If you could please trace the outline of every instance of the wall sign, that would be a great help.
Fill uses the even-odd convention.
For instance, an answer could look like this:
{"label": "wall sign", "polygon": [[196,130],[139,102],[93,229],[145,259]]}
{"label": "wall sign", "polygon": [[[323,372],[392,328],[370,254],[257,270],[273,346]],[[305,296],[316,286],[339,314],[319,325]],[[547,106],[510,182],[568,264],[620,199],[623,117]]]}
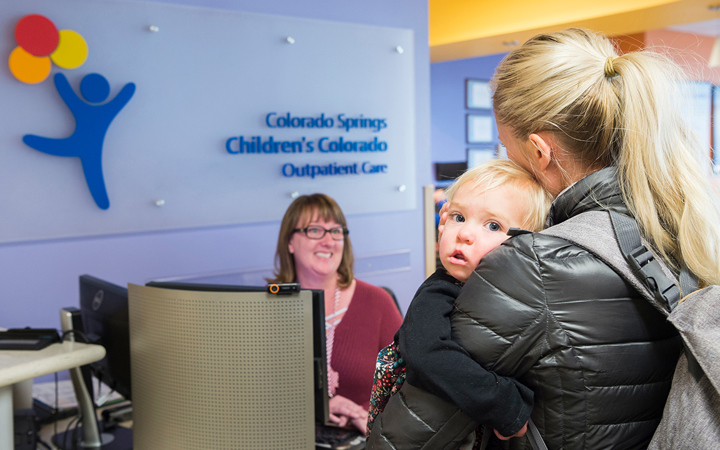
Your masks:
{"label": "wall sign", "polygon": [[[41,16],[59,28],[56,50],[42,49],[51,66],[45,78],[22,82],[13,71],[0,74],[0,89],[4,94],[0,112],[6,120],[0,134],[0,207],[9,219],[0,223],[0,242],[222,225],[279,220],[292,199],[299,194],[323,192],[333,196],[348,215],[412,209],[416,205],[413,31],[409,30],[155,3],[82,0],[26,0],[3,5],[0,22],[7,30],[29,15]],[[65,35],[85,43],[86,57],[83,64],[62,62],[62,49]],[[106,118],[87,128],[91,116],[103,110]],[[5,48],[21,47],[21,42],[6,42]]]}
{"label": "wall sign", "polygon": [[[264,138],[260,136],[241,136],[227,138],[226,149],[229,154],[275,154],[294,155],[295,159],[282,165],[281,173],[283,177],[307,177],[360,175],[388,173],[388,164],[377,164],[367,160],[370,155],[366,155],[363,162],[339,163],[335,161],[328,163],[309,165],[296,162],[304,154],[311,154],[316,152],[330,156],[341,153],[363,153],[388,152],[388,144],[376,136],[368,140],[354,140],[350,137],[333,138],[326,136],[313,139],[303,136],[291,141],[276,140],[271,136]],[[387,120],[383,118],[351,117],[341,113],[335,119],[322,113],[316,117],[297,117],[290,114],[279,115],[275,111],[265,115],[265,124],[270,128],[305,128],[312,129],[337,127],[348,133],[355,129],[371,129],[375,134],[388,127]]]}

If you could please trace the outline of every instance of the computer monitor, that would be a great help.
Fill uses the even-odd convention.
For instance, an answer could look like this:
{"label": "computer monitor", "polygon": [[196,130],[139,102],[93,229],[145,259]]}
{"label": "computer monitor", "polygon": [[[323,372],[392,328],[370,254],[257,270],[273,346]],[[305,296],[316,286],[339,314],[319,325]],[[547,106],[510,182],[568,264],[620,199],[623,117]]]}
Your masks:
{"label": "computer monitor", "polygon": [[61,313],[61,322],[64,331],[77,331],[71,335],[71,339],[101,345],[106,349],[106,355],[102,360],[71,370],[71,375],[82,419],[82,426],[53,435],[53,443],[60,449],[102,448],[104,450],[132,450],[132,430],[95,420],[96,415],[92,382],[92,375],[127,399],[131,399],[131,389],[129,337],[128,289],[88,275],[81,275],[79,279],[79,300],[80,308],[62,308]]}
{"label": "computer monitor", "polygon": [[435,179],[439,182],[451,182],[453,181],[468,169],[468,165],[467,161],[462,161],[458,162],[452,162],[436,163],[434,164],[435,170]]}
{"label": "computer monitor", "polygon": [[131,401],[131,371],[128,310],[128,289],[89,275],[81,275],[79,279],[79,291],[83,333],[90,343],[101,345],[106,349],[106,356],[101,360],[89,365],[92,373],[96,378],[126,399]]}
{"label": "computer monitor", "polygon": [[[327,425],[335,425],[330,420],[327,372],[326,345],[324,299],[324,290],[311,290],[312,294],[313,347],[313,353],[314,381],[313,385],[315,404],[314,409],[316,423]],[[145,286],[172,289],[213,292],[267,292],[269,287],[261,286],[250,286],[173,282],[158,282],[150,281]]]}

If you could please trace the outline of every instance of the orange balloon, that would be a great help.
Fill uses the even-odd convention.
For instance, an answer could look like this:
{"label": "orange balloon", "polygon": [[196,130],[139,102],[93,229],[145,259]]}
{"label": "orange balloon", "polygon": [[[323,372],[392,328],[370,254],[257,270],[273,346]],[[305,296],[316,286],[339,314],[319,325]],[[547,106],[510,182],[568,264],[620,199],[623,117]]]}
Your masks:
{"label": "orange balloon", "polygon": [[36,84],[45,80],[50,74],[52,64],[50,58],[46,56],[42,57],[37,57],[32,55],[18,46],[11,53],[9,59],[9,67],[12,74],[21,82],[29,84]]}

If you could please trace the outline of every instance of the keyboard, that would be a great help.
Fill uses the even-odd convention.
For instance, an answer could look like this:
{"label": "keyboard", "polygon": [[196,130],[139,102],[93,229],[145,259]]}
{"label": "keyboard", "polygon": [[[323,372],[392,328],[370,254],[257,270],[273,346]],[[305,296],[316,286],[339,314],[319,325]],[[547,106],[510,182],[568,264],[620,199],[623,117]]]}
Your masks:
{"label": "keyboard", "polygon": [[360,450],[365,448],[365,437],[358,430],[319,425],[316,425],[316,449],[349,450]]}
{"label": "keyboard", "polygon": [[60,342],[60,338],[56,329],[35,329],[26,328],[22,329],[12,329],[0,332],[0,350],[40,350],[55,342]]}

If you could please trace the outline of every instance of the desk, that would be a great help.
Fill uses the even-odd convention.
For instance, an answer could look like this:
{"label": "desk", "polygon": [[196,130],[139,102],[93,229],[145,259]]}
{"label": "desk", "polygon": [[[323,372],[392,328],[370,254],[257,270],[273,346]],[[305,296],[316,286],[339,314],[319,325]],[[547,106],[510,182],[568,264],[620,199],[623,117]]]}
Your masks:
{"label": "desk", "polygon": [[41,350],[26,351],[14,350],[0,350],[0,449],[14,449],[14,441],[12,385],[27,380],[40,376],[84,365],[102,359],[105,355],[105,350],[102,346],[66,341],[67,342],[53,344]]}

